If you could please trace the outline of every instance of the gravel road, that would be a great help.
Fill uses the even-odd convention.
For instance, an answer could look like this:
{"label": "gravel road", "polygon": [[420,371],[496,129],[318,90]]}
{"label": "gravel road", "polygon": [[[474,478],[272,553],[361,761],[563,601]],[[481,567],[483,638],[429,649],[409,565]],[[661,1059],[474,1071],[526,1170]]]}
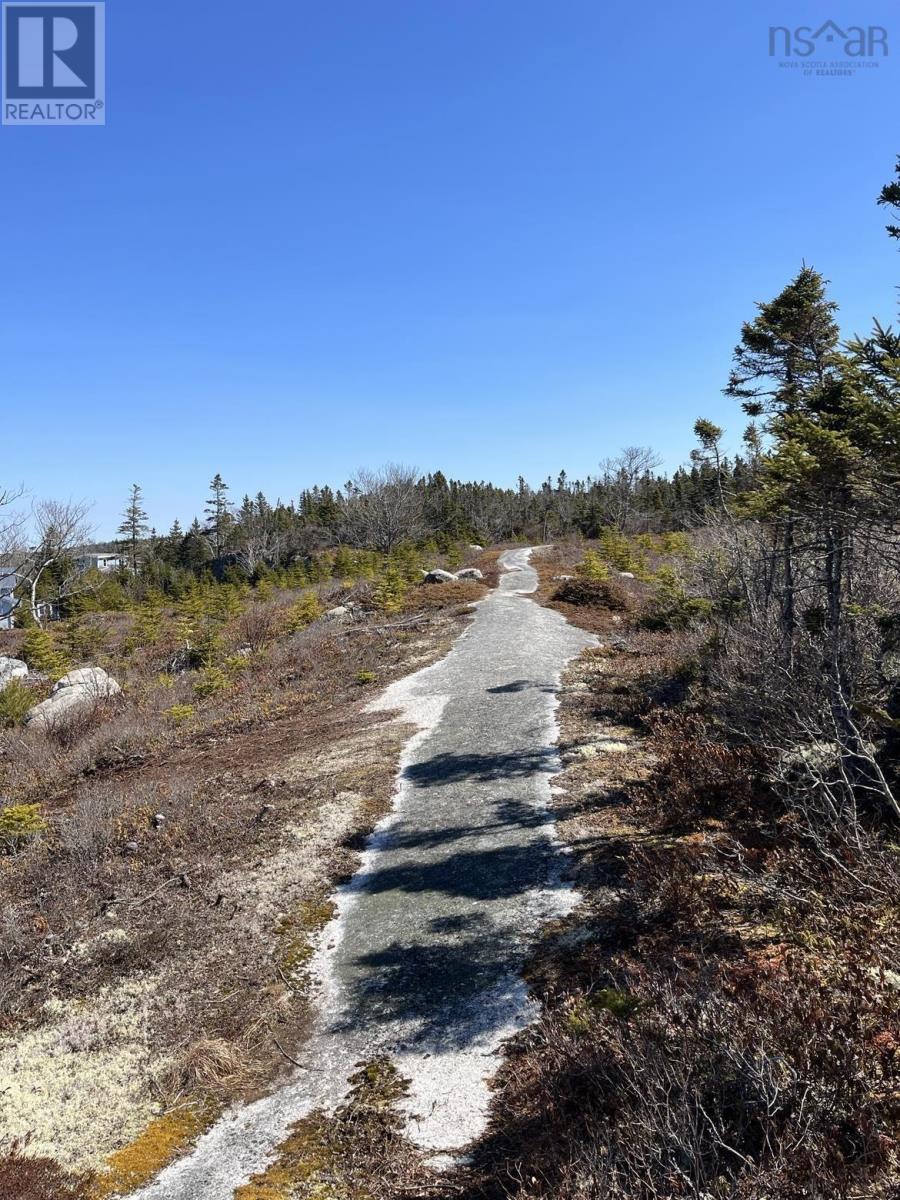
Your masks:
{"label": "gravel road", "polygon": [[498,1045],[533,1016],[520,971],[528,945],[544,922],[569,910],[576,898],[559,877],[563,860],[546,809],[553,773],[558,770],[555,694],[563,667],[594,640],[527,596],[538,585],[528,549],[505,552],[500,587],[479,604],[473,623],[443,660],[391,686],[372,707],[398,710],[420,728],[404,750],[394,810],[374,834],[357,875],[337,896],[338,914],[325,931],[315,962],[319,1018],[294,1079],[267,1098],[227,1113],[200,1141],[195,1150],[136,1195],[142,1200],[231,1200],[235,1188],[269,1164],[293,1122],[315,1109],[333,1107],[345,1096],[347,1079],[358,1061],[387,1053],[412,1084],[407,1106],[410,1137],[439,1156],[463,1148],[483,1127]]}

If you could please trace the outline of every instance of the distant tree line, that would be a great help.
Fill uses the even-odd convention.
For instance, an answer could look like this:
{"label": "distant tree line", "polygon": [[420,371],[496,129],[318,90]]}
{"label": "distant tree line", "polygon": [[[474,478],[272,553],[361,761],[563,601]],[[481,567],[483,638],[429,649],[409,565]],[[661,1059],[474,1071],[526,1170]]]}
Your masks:
{"label": "distant tree line", "polygon": [[118,532],[123,540],[101,545],[118,549],[129,568],[165,588],[167,580],[182,572],[194,575],[236,569],[249,579],[289,566],[320,551],[343,546],[389,554],[402,544],[433,542],[440,550],[464,541],[488,544],[525,538],[544,541],[576,534],[592,539],[609,527],[628,533],[679,530],[696,526],[725,489],[733,495],[749,488],[753,471],[750,459],[696,456],[691,465],[668,476],[657,472],[658,458],[647,448],[632,447],[604,463],[596,477],[571,481],[564,471],[533,489],[522,477],[515,488],[449,479],[440,471],[425,476],[398,464],[359,473],[340,490],[318,485],[304,490],[296,502],[271,501],[261,492],[231,503],[228,486],[219,473],[212,479],[203,521],[196,517],[185,530],[177,519],[165,535],[151,530],[140,487],[133,485]]}

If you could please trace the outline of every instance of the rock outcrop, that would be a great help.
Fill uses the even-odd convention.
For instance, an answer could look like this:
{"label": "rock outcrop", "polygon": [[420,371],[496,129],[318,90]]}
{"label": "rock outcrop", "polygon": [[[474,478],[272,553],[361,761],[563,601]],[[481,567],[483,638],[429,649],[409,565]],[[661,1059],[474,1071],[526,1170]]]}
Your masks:
{"label": "rock outcrop", "polygon": [[121,686],[100,667],[87,667],[71,671],[61,678],[54,686],[50,697],[30,709],[25,718],[26,725],[39,724],[50,727],[64,721],[76,711],[109,699],[121,693]]}
{"label": "rock outcrop", "polygon": [[17,678],[23,678],[27,676],[29,672],[29,668],[24,661],[9,657],[4,656],[0,656],[0,689],[4,688],[8,683]]}
{"label": "rock outcrop", "polygon": [[321,619],[323,622],[340,624],[347,623],[353,620],[353,613],[351,607],[347,605],[339,605],[328,610],[323,614]]}

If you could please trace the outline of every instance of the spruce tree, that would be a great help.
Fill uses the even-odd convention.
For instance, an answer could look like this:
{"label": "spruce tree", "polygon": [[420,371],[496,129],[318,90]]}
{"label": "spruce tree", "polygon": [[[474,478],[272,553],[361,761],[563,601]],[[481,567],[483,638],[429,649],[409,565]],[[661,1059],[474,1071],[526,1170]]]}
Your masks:
{"label": "spruce tree", "polygon": [[[900,219],[900,156],[898,156],[895,171],[896,179],[884,186],[878,198],[878,204],[894,209]],[[886,227],[891,237],[900,239],[900,225],[890,224]]]}
{"label": "spruce tree", "polygon": [[149,531],[149,524],[147,514],[143,507],[142,490],[138,484],[133,484],[130,491],[128,502],[123,514],[122,522],[118,528],[117,533],[124,535],[131,571],[136,573],[138,566],[138,545],[141,540]]}
{"label": "spruce tree", "polygon": [[[827,297],[825,280],[818,272],[804,265],[799,273],[774,300],[759,305],[757,318],[744,324],[725,394],[742,400],[744,411],[752,417],[767,416],[763,431],[772,434],[776,423],[807,410],[813,396],[823,394],[833,383],[837,374],[839,330],[834,318],[837,305]],[[797,629],[795,563],[795,516],[790,510],[775,525],[774,564],[781,562],[779,585],[772,570],[770,597],[777,597],[780,606],[787,664],[792,662]]]}
{"label": "spruce tree", "polygon": [[207,520],[205,529],[208,536],[216,559],[222,556],[231,522],[231,506],[227,498],[228,486],[222,478],[221,474],[217,473],[210,484],[210,495],[205,508]]}

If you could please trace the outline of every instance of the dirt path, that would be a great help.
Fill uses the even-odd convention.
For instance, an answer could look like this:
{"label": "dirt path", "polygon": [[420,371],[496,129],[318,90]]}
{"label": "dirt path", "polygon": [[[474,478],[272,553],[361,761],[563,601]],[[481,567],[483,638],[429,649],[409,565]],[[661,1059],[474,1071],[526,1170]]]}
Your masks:
{"label": "dirt path", "polygon": [[538,584],[526,549],[503,555],[504,576],[497,591],[480,604],[474,622],[443,660],[389,687],[376,706],[398,710],[421,728],[404,751],[398,794],[392,816],[379,828],[352,883],[338,897],[338,915],[325,931],[316,966],[321,988],[318,1023],[295,1079],[270,1097],[225,1115],[192,1152],[137,1195],[143,1200],[229,1200],[236,1188],[270,1163],[292,1124],[315,1108],[331,1109],[345,1095],[348,1078],[357,1062],[387,1053],[412,1084],[408,1105],[411,1138],[437,1152],[459,1149],[480,1131],[488,1104],[487,1082],[499,1044],[532,1015],[520,971],[526,949],[543,922],[568,910],[574,897],[560,879],[560,856],[546,810],[552,774],[557,770],[555,696],[562,668],[594,639],[526,597]]}

